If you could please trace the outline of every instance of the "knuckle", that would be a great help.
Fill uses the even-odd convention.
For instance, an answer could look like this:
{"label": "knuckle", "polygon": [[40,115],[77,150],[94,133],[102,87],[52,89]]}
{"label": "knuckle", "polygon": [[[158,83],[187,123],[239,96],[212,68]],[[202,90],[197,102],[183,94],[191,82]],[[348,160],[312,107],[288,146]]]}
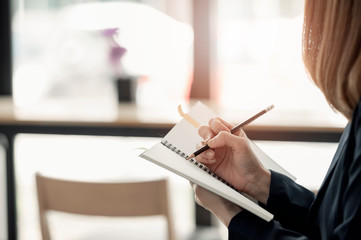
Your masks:
{"label": "knuckle", "polygon": [[224,131],[220,131],[219,133],[219,137],[223,138],[222,139],[227,137],[228,133],[229,132]]}

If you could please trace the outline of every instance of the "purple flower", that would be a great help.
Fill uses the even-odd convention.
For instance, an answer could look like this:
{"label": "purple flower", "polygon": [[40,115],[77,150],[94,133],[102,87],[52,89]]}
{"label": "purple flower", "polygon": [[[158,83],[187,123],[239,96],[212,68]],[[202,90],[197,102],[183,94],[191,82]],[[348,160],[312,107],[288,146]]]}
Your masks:
{"label": "purple flower", "polygon": [[109,58],[111,65],[113,65],[114,68],[117,73],[121,67],[120,64],[121,59],[126,52],[126,49],[119,44],[116,40],[116,39],[118,32],[118,28],[108,28],[110,29],[105,29],[101,31],[102,35],[106,37],[109,43],[110,47],[109,54]]}
{"label": "purple flower", "polygon": [[110,28],[108,29],[104,29],[102,32],[102,33],[104,36],[111,37],[111,38],[115,36],[117,34],[118,30],[118,28]]}
{"label": "purple flower", "polygon": [[126,49],[118,45],[115,45],[111,47],[110,52],[110,60],[113,65],[117,65],[120,61],[123,55],[125,54],[126,50]]}

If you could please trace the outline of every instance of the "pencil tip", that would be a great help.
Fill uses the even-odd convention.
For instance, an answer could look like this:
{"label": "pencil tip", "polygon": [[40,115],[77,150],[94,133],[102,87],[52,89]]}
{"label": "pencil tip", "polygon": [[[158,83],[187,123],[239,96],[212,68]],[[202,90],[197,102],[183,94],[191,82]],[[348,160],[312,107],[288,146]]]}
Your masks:
{"label": "pencil tip", "polygon": [[190,160],[190,159],[195,157],[194,153],[193,155],[192,153],[190,156],[186,158],[186,160]]}

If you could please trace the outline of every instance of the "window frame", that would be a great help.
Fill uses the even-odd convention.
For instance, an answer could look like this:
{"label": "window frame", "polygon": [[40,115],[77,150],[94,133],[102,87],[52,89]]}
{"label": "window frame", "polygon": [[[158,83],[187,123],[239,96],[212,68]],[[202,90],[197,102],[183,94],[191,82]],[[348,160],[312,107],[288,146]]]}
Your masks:
{"label": "window frame", "polygon": [[11,31],[10,4],[10,0],[5,0],[0,2],[0,54],[1,58],[0,71],[0,96],[3,95],[7,96],[12,94],[12,69],[11,46]]}

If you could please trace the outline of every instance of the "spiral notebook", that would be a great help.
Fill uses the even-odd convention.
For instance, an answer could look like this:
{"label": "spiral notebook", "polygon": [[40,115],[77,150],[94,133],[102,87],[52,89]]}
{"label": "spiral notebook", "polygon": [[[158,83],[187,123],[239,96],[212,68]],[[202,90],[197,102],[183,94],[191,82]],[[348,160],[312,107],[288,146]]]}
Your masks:
{"label": "spiral notebook", "polygon": [[[210,118],[218,116],[201,102],[197,102],[183,118],[180,122],[177,123],[161,141],[142,153],[140,157],[150,161],[198,185],[223,197],[267,221],[273,220],[273,215],[260,206],[256,201],[245,194],[239,192],[232,186],[209,169],[204,165],[198,162],[194,159],[187,160],[187,157],[193,153],[196,149],[196,144],[202,140],[198,134],[198,126],[207,124]],[[288,172],[263,152],[256,144],[252,142],[252,148],[265,167],[286,175],[295,180],[295,177]]]}

